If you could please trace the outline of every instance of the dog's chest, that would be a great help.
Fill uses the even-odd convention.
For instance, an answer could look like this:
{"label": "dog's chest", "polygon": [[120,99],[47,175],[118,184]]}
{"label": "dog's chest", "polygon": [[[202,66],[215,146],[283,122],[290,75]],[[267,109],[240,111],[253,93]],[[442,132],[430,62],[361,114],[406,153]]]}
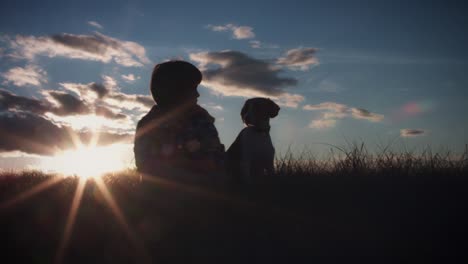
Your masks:
{"label": "dog's chest", "polygon": [[244,151],[249,151],[252,157],[263,158],[271,158],[274,154],[274,148],[269,133],[265,132],[261,132],[254,129],[246,128],[242,136],[242,143]]}

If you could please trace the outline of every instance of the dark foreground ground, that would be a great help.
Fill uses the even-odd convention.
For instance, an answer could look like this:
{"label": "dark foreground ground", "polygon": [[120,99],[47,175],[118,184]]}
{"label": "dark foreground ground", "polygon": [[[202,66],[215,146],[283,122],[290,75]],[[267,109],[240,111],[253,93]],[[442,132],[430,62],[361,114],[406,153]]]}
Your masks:
{"label": "dark foreground ground", "polygon": [[294,259],[321,260],[342,260],[347,263],[362,257],[376,257],[385,262],[398,262],[406,258],[429,259],[435,257],[457,256],[459,261],[467,252],[467,229],[468,181],[465,168],[430,170],[401,176],[390,172],[375,175],[344,170],[340,173],[308,175],[300,171],[294,175],[283,168],[282,173],[249,188],[228,188],[216,186],[196,186],[188,184],[173,184],[163,180],[142,180],[133,173],[104,177],[103,180],[121,210],[121,217],[111,209],[109,201],[93,180],[87,182],[70,236],[69,243],[65,243],[67,221],[79,179],[70,177],[29,198],[11,202],[12,198],[54,177],[36,173],[4,174],[0,177],[0,235],[2,243],[2,263],[52,263],[59,261],[66,263],[181,263],[205,261],[230,262],[290,262]]}

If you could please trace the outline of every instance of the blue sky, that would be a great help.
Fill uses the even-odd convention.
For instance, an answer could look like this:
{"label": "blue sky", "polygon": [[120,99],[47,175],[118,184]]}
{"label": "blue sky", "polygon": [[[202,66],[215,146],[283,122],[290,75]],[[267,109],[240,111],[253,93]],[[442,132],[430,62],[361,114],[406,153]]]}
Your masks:
{"label": "blue sky", "polygon": [[[26,167],[52,152],[31,146],[35,142],[52,142],[55,135],[66,141],[62,127],[70,127],[83,137],[96,130],[96,122],[108,133],[101,138],[110,142],[130,137],[138,119],[149,107],[149,78],[154,64],[169,59],[186,59],[200,67],[207,75],[199,89],[201,96],[199,101],[214,117],[222,141],[227,149],[242,128],[239,112],[246,98],[257,96],[270,97],[281,105],[280,115],[272,121],[271,134],[277,151],[282,154],[290,145],[295,153],[306,147],[319,156],[326,154],[329,148],[323,143],[343,146],[348,141],[366,142],[371,150],[394,141],[395,149],[432,147],[462,151],[468,140],[466,116],[468,44],[466,6],[458,1],[322,1],[101,1],[80,1],[65,3],[61,1],[3,1],[0,13],[0,115],[2,133],[28,137],[28,143],[17,142],[4,136],[0,143],[0,167]],[[35,121],[44,125],[44,132],[28,132]],[[66,150],[72,145],[61,141],[53,149]],[[96,120],[88,118],[98,115]]]}

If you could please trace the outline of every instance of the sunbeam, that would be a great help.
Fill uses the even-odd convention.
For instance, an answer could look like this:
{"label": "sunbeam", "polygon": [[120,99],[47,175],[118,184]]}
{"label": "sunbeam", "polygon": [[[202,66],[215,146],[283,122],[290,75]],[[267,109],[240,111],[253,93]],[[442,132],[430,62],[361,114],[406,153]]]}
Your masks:
{"label": "sunbeam", "polygon": [[101,178],[95,178],[94,180],[99,189],[103,196],[109,208],[116,218],[118,223],[123,229],[128,238],[133,245],[137,251],[139,257],[138,262],[149,263],[150,258],[144,247],[143,243],[139,240],[135,234],[131,229],[123,213],[110,192]]}
{"label": "sunbeam", "polygon": [[80,178],[76,189],[75,193],[67,220],[65,228],[63,237],[56,255],[56,263],[62,263],[63,258],[65,254],[71,235],[76,218],[77,213],[80,206],[81,201],[84,190],[87,180],[84,178]]}
{"label": "sunbeam", "polygon": [[58,183],[64,179],[63,177],[52,177],[52,178],[45,181],[24,192],[23,192],[8,200],[0,204],[0,209],[4,209],[10,207],[31,197],[49,188]]}

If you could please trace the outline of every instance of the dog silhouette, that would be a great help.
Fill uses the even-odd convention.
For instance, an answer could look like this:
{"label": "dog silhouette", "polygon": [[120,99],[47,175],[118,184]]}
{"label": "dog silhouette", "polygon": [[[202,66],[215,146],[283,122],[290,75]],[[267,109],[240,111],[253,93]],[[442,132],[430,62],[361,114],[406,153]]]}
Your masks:
{"label": "dog silhouette", "polygon": [[269,121],[278,115],[280,107],[269,98],[249,98],[245,103],[241,111],[241,117],[246,127],[242,129],[235,140],[227,151],[227,166],[228,174],[236,183],[249,184],[254,183],[256,179],[272,173],[274,169],[274,160],[275,150],[269,133],[270,129]]}

